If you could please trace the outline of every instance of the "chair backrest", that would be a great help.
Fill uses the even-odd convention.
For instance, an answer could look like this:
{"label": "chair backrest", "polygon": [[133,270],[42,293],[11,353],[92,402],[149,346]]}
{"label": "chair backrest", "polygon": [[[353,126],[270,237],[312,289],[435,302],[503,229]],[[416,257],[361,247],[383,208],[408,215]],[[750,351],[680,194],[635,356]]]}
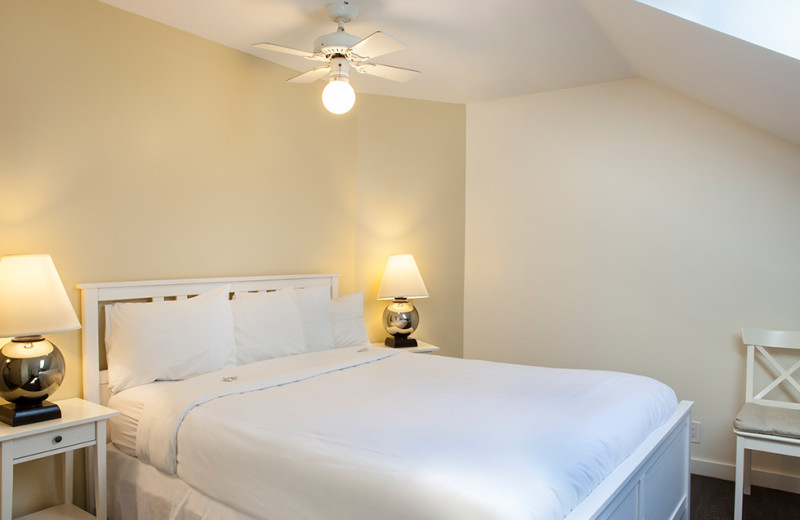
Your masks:
{"label": "chair backrest", "polygon": [[[800,331],[783,331],[748,328],[742,328],[742,339],[747,348],[746,401],[771,406],[800,410],[800,385],[793,375],[800,367]],[[785,400],[772,399],[766,396],[774,391],[782,393]],[[757,377],[756,369],[761,366],[766,377]],[[789,368],[784,367],[791,362]]]}

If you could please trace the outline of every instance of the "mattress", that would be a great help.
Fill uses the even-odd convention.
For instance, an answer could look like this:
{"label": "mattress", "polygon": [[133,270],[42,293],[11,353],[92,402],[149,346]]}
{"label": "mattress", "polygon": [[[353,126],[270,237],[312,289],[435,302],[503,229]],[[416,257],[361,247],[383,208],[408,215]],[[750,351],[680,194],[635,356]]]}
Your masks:
{"label": "mattress", "polygon": [[124,413],[111,429],[113,442],[124,452],[133,453],[169,474],[174,473],[194,489],[248,516],[278,520],[347,518],[352,519],[561,519],[670,415],[678,402],[667,386],[645,377],[611,372],[554,369],[409,354],[381,349],[353,349],[299,355],[230,369],[180,382],[154,384],[116,394],[109,404]]}
{"label": "mattress", "polygon": [[174,381],[165,381],[134,387],[112,395],[108,402],[108,406],[117,410],[121,414],[109,420],[109,434],[112,442],[119,450],[128,455],[136,458],[136,437],[139,421],[146,404],[158,399],[162,399],[169,395],[169,388],[178,383]]}

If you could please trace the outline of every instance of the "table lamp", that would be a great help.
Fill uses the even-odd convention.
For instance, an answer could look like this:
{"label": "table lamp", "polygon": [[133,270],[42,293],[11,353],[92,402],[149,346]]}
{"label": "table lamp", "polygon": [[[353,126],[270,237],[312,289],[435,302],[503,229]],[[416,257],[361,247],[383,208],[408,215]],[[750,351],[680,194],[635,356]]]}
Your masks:
{"label": "table lamp", "polygon": [[0,258],[0,337],[13,337],[11,341],[0,348],[0,396],[11,403],[0,405],[0,421],[15,426],[53,419],[61,417],[61,412],[58,406],[46,400],[62,383],[65,370],[63,356],[56,346],[44,338],[44,334],[75,330],[80,328],[80,324],[50,256],[46,255],[7,255]]}
{"label": "table lamp", "polygon": [[428,298],[428,293],[413,257],[411,253],[389,256],[377,297],[378,300],[392,300],[386,308],[383,314],[383,324],[390,337],[386,338],[385,345],[392,347],[410,347],[417,346],[417,340],[408,337],[417,329],[419,322],[419,315],[417,310],[409,300],[413,298]]}

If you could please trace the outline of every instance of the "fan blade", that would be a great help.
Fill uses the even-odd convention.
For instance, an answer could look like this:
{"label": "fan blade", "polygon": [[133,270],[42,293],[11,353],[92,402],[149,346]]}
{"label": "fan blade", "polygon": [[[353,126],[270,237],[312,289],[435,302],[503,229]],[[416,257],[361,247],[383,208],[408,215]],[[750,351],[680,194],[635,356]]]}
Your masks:
{"label": "fan blade", "polygon": [[404,43],[390,35],[381,31],[377,31],[352,45],[349,49],[351,52],[364,59],[369,59],[400,50],[406,47]]}
{"label": "fan blade", "polygon": [[287,80],[287,82],[292,83],[311,83],[316,80],[321,78],[327,74],[330,70],[330,66],[326,65],[312,69],[303,73],[293,77]]}
{"label": "fan blade", "polygon": [[416,70],[367,62],[357,64],[356,68],[359,72],[399,82],[407,82],[416,77],[421,72]]}
{"label": "fan blade", "polygon": [[278,52],[300,56],[311,59],[313,59],[314,55],[313,53],[284,46],[265,42],[257,43],[251,45],[253,46],[262,49]]}

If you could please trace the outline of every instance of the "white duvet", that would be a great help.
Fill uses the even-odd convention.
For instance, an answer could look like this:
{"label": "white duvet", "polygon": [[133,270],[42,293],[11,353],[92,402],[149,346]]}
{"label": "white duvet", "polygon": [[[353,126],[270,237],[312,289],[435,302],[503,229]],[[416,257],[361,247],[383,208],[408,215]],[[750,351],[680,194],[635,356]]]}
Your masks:
{"label": "white duvet", "polygon": [[300,355],[223,370],[167,386],[170,396],[151,401],[144,409],[137,431],[137,455],[165,472],[175,474],[205,494],[254,517],[271,520],[383,520],[562,519],[653,430],[668,418],[678,403],[671,388],[649,378],[613,372],[552,369],[404,353],[380,349],[349,348]]}

